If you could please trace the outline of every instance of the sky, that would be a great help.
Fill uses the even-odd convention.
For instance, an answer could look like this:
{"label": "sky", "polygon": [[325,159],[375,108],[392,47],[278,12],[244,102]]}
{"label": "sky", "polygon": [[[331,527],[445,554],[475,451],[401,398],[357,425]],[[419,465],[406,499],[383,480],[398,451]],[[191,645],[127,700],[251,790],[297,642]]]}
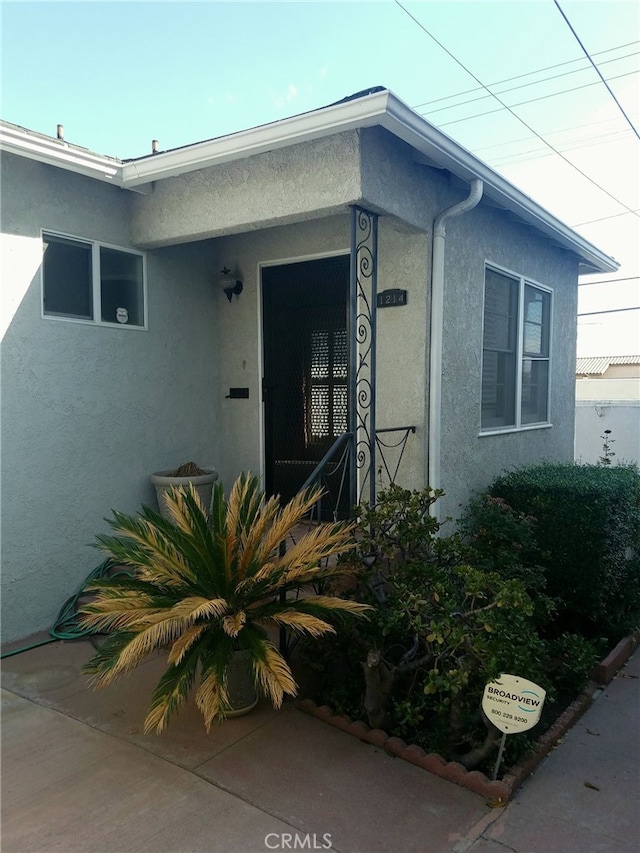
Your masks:
{"label": "sky", "polygon": [[534,0],[362,1],[220,2],[1,2],[2,48],[1,117],[8,121],[55,137],[57,124],[64,124],[66,141],[122,159],[147,155],[155,138],[163,151],[269,122],[323,106],[371,86],[383,86],[621,264],[616,274],[582,277],[579,290],[578,355],[640,355],[640,4],[633,0]]}

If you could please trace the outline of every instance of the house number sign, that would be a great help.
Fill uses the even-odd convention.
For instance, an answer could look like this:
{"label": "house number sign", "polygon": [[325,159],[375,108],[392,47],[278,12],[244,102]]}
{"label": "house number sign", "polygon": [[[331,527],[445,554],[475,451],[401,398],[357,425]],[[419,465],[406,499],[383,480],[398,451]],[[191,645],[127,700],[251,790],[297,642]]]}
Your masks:
{"label": "house number sign", "polygon": [[399,289],[388,289],[377,294],[377,307],[380,308],[400,306],[407,304],[407,291]]}

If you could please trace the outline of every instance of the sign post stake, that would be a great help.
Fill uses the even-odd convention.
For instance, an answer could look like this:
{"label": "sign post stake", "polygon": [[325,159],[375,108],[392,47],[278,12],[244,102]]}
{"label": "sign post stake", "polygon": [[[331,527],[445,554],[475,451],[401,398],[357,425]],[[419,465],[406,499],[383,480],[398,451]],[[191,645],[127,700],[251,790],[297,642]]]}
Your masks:
{"label": "sign post stake", "polygon": [[493,773],[492,780],[495,781],[497,777],[506,741],[506,732],[503,732],[502,737],[500,743],[499,750]]}

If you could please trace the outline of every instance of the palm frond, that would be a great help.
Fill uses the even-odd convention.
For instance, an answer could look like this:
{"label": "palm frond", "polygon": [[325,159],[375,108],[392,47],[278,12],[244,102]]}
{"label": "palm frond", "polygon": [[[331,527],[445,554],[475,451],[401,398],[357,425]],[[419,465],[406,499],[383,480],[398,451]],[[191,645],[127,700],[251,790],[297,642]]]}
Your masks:
{"label": "palm frond", "polygon": [[[280,559],[279,564],[286,569],[284,577],[288,580],[296,580],[304,574],[315,569],[315,574],[320,570],[320,562],[336,554],[343,553],[352,549],[355,543],[352,537],[352,527],[348,525],[322,525],[305,533],[294,545],[290,547]],[[344,574],[344,567],[340,570]]]}
{"label": "palm frond", "polygon": [[159,734],[165,729],[170,717],[186,700],[195,682],[199,657],[199,650],[192,647],[189,653],[178,661],[170,663],[154,691],[144,725],[144,733],[147,734],[154,730]]}
{"label": "palm frond", "polygon": [[364,616],[367,612],[376,609],[370,605],[347,599],[340,598],[336,596],[314,595],[308,595],[296,602],[297,606],[312,608],[318,608],[324,611],[329,611],[333,613],[344,613]]}
{"label": "palm frond", "polygon": [[223,629],[227,635],[233,638],[237,637],[247,621],[247,615],[245,611],[240,610],[233,614],[225,616],[222,620],[222,625]]}
{"label": "palm frond", "polygon": [[303,635],[305,634],[311,637],[316,638],[328,633],[336,633],[335,628],[329,623],[313,615],[296,610],[292,609],[275,613],[270,617],[273,622],[278,625],[289,629],[298,634]]}
{"label": "palm frond", "polygon": [[194,532],[194,524],[199,516],[206,519],[206,511],[201,501],[200,497],[193,484],[189,483],[187,487],[170,487],[165,493],[165,505],[175,526],[190,537]]}
{"label": "palm frond", "polygon": [[[242,546],[249,530],[259,518],[264,497],[260,489],[259,479],[248,471],[240,475],[232,487],[226,507],[226,538],[228,566],[236,579],[243,576],[244,569]],[[251,557],[250,552],[246,551],[246,559]]]}
{"label": "palm frond", "polygon": [[243,579],[249,574],[253,574],[256,567],[262,564],[271,557],[274,549],[269,547],[267,538],[277,516],[280,501],[275,497],[271,497],[263,506],[261,511],[255,518],[253,525],[247,530],[242,532],[240,540],[240,549],[238,567],[239,579]]}
{"label": "palm frond", "polygon": [[191,647],[202,635],[209,628],[205,623],[200,625],[193,625],[185,630],[178,638],[171,647],[168,657],[168,663],[177,665],[181,662],[187,652]]}
{"label": "palm frond", "polygon": [[281,543],[286,540],[293,529],[300,524],[323,493],[323,489],[319,486],[297,495],[283,507],[274,520],[272,527],[265,537],[263,544],[263,550],[266,556],[276,551]]}
{"label": "palm frond", "polygon": [[152,579],[156,582],[172,586],[193,583],[194,577],[180,550],[174,546],[168,534],[155,523],[144,518],[135,518],[114,512],[114,520],[108,520],[119,537],[97,535],[98,547],[117,561],[133,567],[136,571],[139,578],[146,580]]}
{"label": "palm frond", "polygon": [[290,668],[283,657],[269,641],[262,641],[261,653],[253,652],[253,666],[259,683],[263,691],[270,699],[273,705],[278,710],[281,706],[285,693],[291,696],[297,695],[297,685]]}
{"label": "palm frond", "polygon": [[228,602],[222,598],[209,599],[202,597],[186,597],[172,606],[171,611],[173,616],[182,618],[187,626],[202,618],[216,618],[222,616],[229,608]]}
{"label": "palm frond", "polygon": [[234,651],[233,640],[223,634],[215,637],[215,642],[209,641],[206,651],[202,657],[202,671],[201,682],[195,697],[197,706],[203,715],[206,730],[210,731],[213,722],[224,720],[224,712],[229,703],[227,685],[228,673]]}
{"label": "palm frond", "polygon": [[108,685],[118,676],[114,669],[124,648],[135,638],[136,634],[132,632],[118,631],[108,636],[88,662],[82,666],[82,671],[90,676],[90,682],[93,687],[100,688]]}
{"label": "palm frond", "polygon": [[202,678],[201,682],[196,694],[196,704],[198,708],[203,715],[206,731],[209,732],[214,721],[221,721],[224,717],[224,708],[228,706],[228,693],[224,681],[220,679],[219,675],[217,671],[212,670],[207,675]]}
{"label": "palm frond", "polygon": [[79,622],[82,627],[95,629],[99,632],[109,632],[117,630],[130,630],[135,631],[142,626],[152,624],[166,613],[166,608],[155,609],[148,606],[142,608],[138,607],[130,609],[117,600],[110,600],[103,602],[98,601],[86,605],[81,611]]}
{"label": "palm frond", "polygon": [[213,484],[210,517],[211,528],[214,536],[221,537],[225,540],[227,533],[227,505],[222,482],[218,481]]}
{"label": "palm frond", "polygon": [[107,674],[101,678],[101,684],[106,685],[119,675],[133,671],[140,664],[154,651],[172,645],[184,631],[184,623],[183,619],[168,616],[160,621],[137,632],[122,649]]}
{"label": "palm frond", "polygon": [[180,532],[180,536],[173,535],[172,541],[184,554],[192,570],[205,566],[215,566],[220,561],[212,560],[212,556],[215,551],[215,543],[208,513],[195,486],[191,483],[186,487],[174,487],[168,490],[165,496],[166,504],[175,522],[173,529]]}

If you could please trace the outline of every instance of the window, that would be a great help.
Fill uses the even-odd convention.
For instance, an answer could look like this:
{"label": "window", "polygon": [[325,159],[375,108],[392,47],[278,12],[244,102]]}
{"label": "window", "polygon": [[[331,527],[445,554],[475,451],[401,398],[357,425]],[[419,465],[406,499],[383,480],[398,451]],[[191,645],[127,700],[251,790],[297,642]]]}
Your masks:
{"label": "window", "polygon": [[100,324],[125,325],[141,328],[145,328],[144,281],[144,258],[140,253],[46,232],[43,236],[44,253],[43,262],[43,312],[45,316],[81,320]]}
{"label": "window", "polygon": [[481,429],[486,430],[511,429],[547,423],[549,418],[548,407],[551,313],[551,292],[517,277],[487,267],[485,274]]}

